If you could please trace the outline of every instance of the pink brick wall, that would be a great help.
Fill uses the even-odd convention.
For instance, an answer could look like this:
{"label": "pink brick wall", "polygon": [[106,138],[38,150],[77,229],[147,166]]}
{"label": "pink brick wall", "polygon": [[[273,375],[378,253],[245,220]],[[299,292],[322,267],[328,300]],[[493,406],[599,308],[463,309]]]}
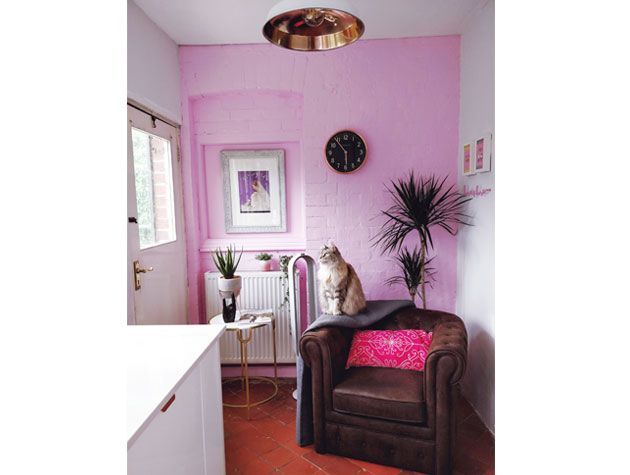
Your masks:
{"label": "pink brick wall", "polygon": [[[192,46],[180,48],[183,111],[182,144],[190,291],[190,318],[192,322],[203,321],[203,272],[212,267],[205,247],[233,242],[253,250],[244,261],[244,269],[253,268],[251,257],[257,249],[269,249],[277,256],[280,251],[294,253],[302,249],[314,255],[326,238],[335,238],[345,257],[357,268],[368,298],[407,298],[405,289],[384,287],[383,281],[393,274],[392,262],[372,247],[370,241],[382,221],[378,212],[391,204],[382,185],[412,169],[419,173],[447,174],[456,182],[458,138],[459,88],[459,36],[362,41],[341,50],[314,54],[294,53],[269,45]],[[283,234],[225,235],[223,227],[223,195],[218,185],[218,151],[224,148],[259,148],[283,147],[287,152],[287,174],[288,232]],[[323,156],[324,144],[335,131],[347,128],[355,130],[365,138],[368,149],[368,158],[361,170],[349,175],[339,175],[329,170]],[[429,307],[453,311],[455,306],[456,272],[456,239],[444,233],[435,231],[437,281],[428,292]]]}

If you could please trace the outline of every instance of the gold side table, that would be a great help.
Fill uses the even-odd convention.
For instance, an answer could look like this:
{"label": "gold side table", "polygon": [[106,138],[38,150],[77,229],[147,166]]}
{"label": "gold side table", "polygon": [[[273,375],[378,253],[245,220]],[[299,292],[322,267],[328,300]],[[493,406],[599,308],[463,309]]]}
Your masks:
{"label": "gold side table", "polygon": [[[237,316],[234,322],[225,323],[226,331],[235,332],[237,340],[240,346],[241,377],[226,378],[222,383],[238,380],[241,381],[242,387],[245,391],[246,400],[246,404],[233,404],[223,403],[223,406],[235,408],[247,408],[247,419],[250,420],[250,409],[269,401],[277,395],[278,391],[277,365],[276,350],[276,326],[275,315],[264,317],[258,317],[255,321],[251,322],[247,319],[239,320],[243,312],[237,312]],[[261,376],[249,376],[248,365],[248,344],[252,341],[254,329],[255,330],[270,325],[272,329],[273,351],[274,379]],[[274,388],[273,394],[261,400],[251,403],[249,385],[250,380],[258,380],[270,383]],[[224,323],[222,313],[211,318],[209,324]]]}

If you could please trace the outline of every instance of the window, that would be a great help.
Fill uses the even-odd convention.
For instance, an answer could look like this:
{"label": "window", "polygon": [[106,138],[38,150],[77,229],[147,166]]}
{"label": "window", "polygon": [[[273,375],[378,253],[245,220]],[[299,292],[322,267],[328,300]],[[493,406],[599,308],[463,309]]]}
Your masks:
{"label": "window", "polygon": [[176,232],[174,214],[173,184],[170,142],[163,138],[132,127],[132,138],[137,209],[137,220],[139,233],[140,249],[144,249],[176,240]]}

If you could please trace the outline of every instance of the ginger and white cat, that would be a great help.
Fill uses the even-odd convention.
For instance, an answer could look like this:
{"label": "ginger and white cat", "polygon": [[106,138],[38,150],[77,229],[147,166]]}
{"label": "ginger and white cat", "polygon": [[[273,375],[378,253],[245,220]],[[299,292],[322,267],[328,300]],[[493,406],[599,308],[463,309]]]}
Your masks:
{"label": "ginger and white cat", "polygon": [[323,313],[335,315],[345,314],[351,316],[358,314],[366,309],[366,302],[361,283],[357,274],[353,267],[343,259],[338,249],[334,244],[330,242],[320,250],[318,275],[320,294],[321,309]]}

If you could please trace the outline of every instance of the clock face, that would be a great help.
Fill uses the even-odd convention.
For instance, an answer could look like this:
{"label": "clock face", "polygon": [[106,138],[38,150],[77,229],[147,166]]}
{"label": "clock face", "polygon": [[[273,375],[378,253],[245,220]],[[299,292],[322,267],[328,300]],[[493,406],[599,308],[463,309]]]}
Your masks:
{"label": "clock face", "polygon": [[350,173],[359,169],[363,164],[367,157],[367,151],[365,143],[361,137],[354,132],[347,130],[336,132],[328,141],[325,148],[325,158],[329,166],[338,173]]}

